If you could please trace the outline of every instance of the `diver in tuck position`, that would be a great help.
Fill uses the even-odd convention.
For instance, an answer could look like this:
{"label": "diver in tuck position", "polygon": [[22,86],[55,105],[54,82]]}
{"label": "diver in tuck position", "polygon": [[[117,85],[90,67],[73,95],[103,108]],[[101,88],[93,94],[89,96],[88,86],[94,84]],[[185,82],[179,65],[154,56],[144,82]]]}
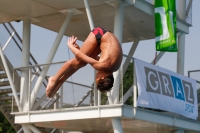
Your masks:
{"label": "diver in tuck position", "polygon": [[[81,48],[77,45],[76,40],[77,42],[77,37],[71,36],[73,37],[68,38],[68,43],[67,41],[68,46],[75,56],[75,58],[73,58],[66,62],[58,71],[55,75],[49,78],[48,84],[46,89],[46,93],[47,97],[53,97],[57,91],[67,78],[71,76],[74,73],[80,68],[84,66],[88,63],[95,69],[97,70],[96,77],[96,79],[97,89],[101,91],[102,92],[110,91],[113,85],[114,80],[113,75],[112,73],[118,70],[121,64],[122,58],[122,49],[118,40],[113,33],[103,28],[94,28],[90,33],[85,41],[81,47]],[[98,56],[100,53],[100,57]]]}

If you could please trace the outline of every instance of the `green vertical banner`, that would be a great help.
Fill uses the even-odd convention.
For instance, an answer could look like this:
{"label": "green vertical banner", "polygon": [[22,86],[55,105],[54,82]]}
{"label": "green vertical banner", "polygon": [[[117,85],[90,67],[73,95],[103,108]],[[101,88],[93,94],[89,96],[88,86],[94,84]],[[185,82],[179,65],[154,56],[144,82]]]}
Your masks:
{"label": "green vertical banner", "polygon": [[159,51],[177,52],[176,34],[176,1],[174,0],[155,0],[155,17],[156,39],[155,37],[156,43],[156,50]]}

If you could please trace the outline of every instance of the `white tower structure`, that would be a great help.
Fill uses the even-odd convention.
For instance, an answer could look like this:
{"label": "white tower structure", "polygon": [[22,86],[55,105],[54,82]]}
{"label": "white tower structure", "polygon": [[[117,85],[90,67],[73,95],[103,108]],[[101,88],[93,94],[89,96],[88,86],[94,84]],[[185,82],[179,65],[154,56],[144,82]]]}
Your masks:
{"label": "white tower structure", "polygon": [[[21,53],[21,67],[15,68],[5,53],[4,49],[9,43],[1,44],[3,46],[0,51],[1,59],[0,65],[5,71],[12,90],[13,99],[16,103],[17,109],[11,112],[15,119],[14,123],[22,126],[18,133],[22,132],[27,133],[53,132],[71,133],[75,132],[90,133],[98,132],[99,133],[151,133],[167,133],[200,132],[200,125],[199,121],[190,119],[168,112],[161,112],[144,108],[137,107],[137,94],[136,79],[135,77],[132,85],[123,95],[123,84],[122,79],[130,63],[134,60],[132,56],[139,44],[140,40],[147,40],[155,38],[154,13],[154,0],[22,0],[18,1],[14,0],[5,0],[0,2],[0,23],[12,27],[8,22],[17,21],[23,21],[23,31]],[[48,73],[53,65],[64,62],[52,62],[63,36],[67,36],[76,35],[82,42],[86,38],[88,34],[95,26],[102,27],[111,30],[119,40],[120,44],[132,41],[133,43],[128,55],[124,55],[123,63],[118,71],[114,73],[115,83],[111,92],[107,94],[108,100],[102,105],[101,93],[97,91],[95,87],[88,86],[69,81],[66,81],[57,94],[51,99],[46,98],[44,91],[47,81]],[[52,47],[44,64],[30,63],[34,59],[30,53],[31,25],[36,25],[49,30],[56,32],[57,35]],[[177,73],[184,74],[185,39],[185,35],[189,33],[189,28],[192,24],[187,21],[187,14],[191,12],[192,0],[177,0],[178,7],[177,10],[177,25],[178,45],[177,68]],[[65,93],[67,89],[66,84],[71,84],[87,88],[88,92],[80,97],[81,100],[73,106],[68,104],[66,101]],[[90,96],[92,102],[86,106],[80,106],[83,101]],[[128,105],[124,104],[131,95],[133,100],[133,105]],[[14,39],[15,30],[11,28],[14,32],[10,34],[10,39]],[[164,52],[160,52],[157,57],[157,61],[161,58]],[[135,76],[135,70],[133,70],[134,78]],[[19,75],[18,79],[14,79]],[[17,80],[21,82],[16,83]]]}

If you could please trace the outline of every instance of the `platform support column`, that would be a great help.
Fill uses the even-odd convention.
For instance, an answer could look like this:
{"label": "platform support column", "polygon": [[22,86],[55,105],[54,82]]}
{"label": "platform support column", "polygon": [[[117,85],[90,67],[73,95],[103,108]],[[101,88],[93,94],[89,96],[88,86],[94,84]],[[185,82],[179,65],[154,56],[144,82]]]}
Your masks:
{"label": "platform support column", "polygon": [[177,73],[184,75],[184,66],[185,52],[185,33],[181,33],[181,35],[179,35],[178,40],[178,46],[177,61]]}
{"label": "platform support column", "polygon": [[[20,66],[25,67],[29,65],[30,53],[30,41],[31,23],[31,19],[29,18],[24,18],[23,23],[23,33],[22,50],[22,65]],[[21,75],[20,92],[20,104],[22,108],[22,111],[28,111],[28,108],[25,107],[29,107],[24,105],[28,103],[28,89],[26,89],[30,86],[28,86],[29,80],[29,73],[28,68],[26,68],[21,71]],[[23,131],[26,133],[31,133],[31,132],[27,126],[28,125],[22,125]]]}
{"label": "platform support column", "polygon": [[[114,27],[114,33],[115,35],[118,39],[121,45],[122,43],[123,27],[124,11],[124,5],[123,1],[120,0],[120,1],[115,4],[115,10]],[[108,101],[110,102],[108,103],[113,104],[118,104],[119,102],[119,89],[120,85],[119,87],[120,81],[120,74],[119,69],[117,72],[113,73],[114,79],[115,79],[114,81],[113,90],[111,91],[112,95],[112,98],[110,95],[110,99],[113,99]],[[120,118],[112,118],[112,124],[114,132],[115,133],[123,133],[123,130]]]}
{"label": "platform support column", "polygon": [[[25,67],[29,65],[30,53],[30,42],[31,22],[30,18],[25,18],[23,21],[23,33],[22,50],[22,67]],[[28,68],[26,68],[21,71],[21,76],[20,93],[20,102],[21,106],[23,109],[23,111],[27,111],[29,109],[24,107],[26,107],[25,105],[28,101],[28,91],[27,87],[28,89],[29,77],[29,73]]]}
{"label": "platform support column", "polygon": [[[68,10],[68,14],[65,19],[60,29],[56,38],[49,54],[45,63],[46,64],[51,63],[61,41],[63,36],[70,21],[73,15],[74,10]],[[39,77],[38,78],[38,79],[31,94],[31,100],[30,107],[31,109],[36,98],[36,94],[37,95],[40,88],[45,77],[48,70],[50,66],[51,65],[46,65],[48,66],[44,66],[42,71]]]}
{"label": "platform support column", "polygon": [[[123,1],[120,0],[120,1],[115,4],[115,11],[114,26],[114,33],[115,35],[118,39],[121,45],[122,43],[123,27],[124,11],[124,5]],[[113,73],[114,79],[114,83],[112,91],[111,91],[113,99],[114,104],[118,104],[119,102],[119,89],[120,79],[120,75],[119,70]]]}
{"label": "platform support column", "polygon": [[112,124],[114,131],[114,133],[123,133],[123,131],[120,118],[112,118]]}
{"label": "platform support column", "polygon": [[[177,73],[184,75],[184,67],[185,51],[185,33],[181,33],[178,38],[178,46],[177,61]],[[180,18],[185,21],[186,19],[186,0],[179,0],[179,6],[178,13]]]}
{"label": "platform support column", "polygon": [[24,133],[33,133],[24,125],[22,125],[22,126]]}
{"label": "platform support column", "polygon": [[[84,0],[84,3],[87,15],[90,27],[90,30],[93,30],[95,28],[92,16],[90,8],[88,1],[89,0]],[[93,96],[94,100],[94,106],[100,105],[99,104],[98,100],[100,92],[98,91],[96,86],[96,82],[94,82],[94,91],[93,90],[94,98]],[[94,68],[94,81],[95,81],[96,74],[96,70]]]}
{"label": "platform support column", "polygon": [[94,30],[94,24],[92,16],[89,5],[88,0],[84,0],[84,2],[85,6],[88,19],[91,31],[93,28]]}

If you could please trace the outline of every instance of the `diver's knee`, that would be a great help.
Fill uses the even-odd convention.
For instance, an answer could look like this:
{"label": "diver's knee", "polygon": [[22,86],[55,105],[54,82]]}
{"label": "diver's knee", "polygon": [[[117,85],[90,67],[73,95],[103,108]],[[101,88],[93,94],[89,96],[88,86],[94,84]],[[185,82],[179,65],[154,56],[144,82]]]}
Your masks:
{"label": "diver's knee", "polygon": [[73,68],[79,68],[83,67],[88,63],[86,63],[82,61],[78,61],[77,59],[73,59],[72,62]]}
{"label": "diver's knee", "polygon": [[79,61],[79,64],[78,64],[80,68],[86,66],[87,63],[83,62],[84,61]]}

